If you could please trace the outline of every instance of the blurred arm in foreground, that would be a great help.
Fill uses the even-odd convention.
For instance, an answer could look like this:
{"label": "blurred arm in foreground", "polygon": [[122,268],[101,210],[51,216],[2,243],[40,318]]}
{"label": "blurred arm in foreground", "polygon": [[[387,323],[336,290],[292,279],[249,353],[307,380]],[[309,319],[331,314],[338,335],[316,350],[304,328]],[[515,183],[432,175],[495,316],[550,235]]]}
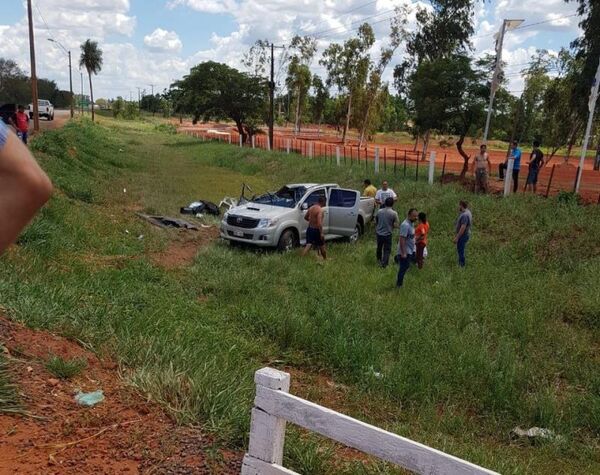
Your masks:
{"label": "blurred arm in foreground", "polygon": [[24,144],[8,128],[0,119],[0,255],[4,252],[9,245],[13,243],[38,210],[48,201],[52,192],[52,184]]}

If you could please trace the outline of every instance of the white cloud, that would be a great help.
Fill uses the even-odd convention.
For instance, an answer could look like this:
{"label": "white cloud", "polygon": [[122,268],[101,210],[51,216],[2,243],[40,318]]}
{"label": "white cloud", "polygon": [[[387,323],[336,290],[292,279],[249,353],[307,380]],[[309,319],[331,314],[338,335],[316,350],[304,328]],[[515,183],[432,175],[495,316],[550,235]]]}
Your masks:
{"label": "white cloud", "polygon": [[182,43],[177,34],[173,31],[168,31],[157,27],[151,34],[144,37],[144,44],[152,51],[176,53],[180,52],[182,48]]}
{"label": "white cloud", "polygon": [[187,6],[197,11],[207,13],[232,13],[239,5],[233,0],[172,0],[167,3],[168,8],[174,8],[178,6]]}

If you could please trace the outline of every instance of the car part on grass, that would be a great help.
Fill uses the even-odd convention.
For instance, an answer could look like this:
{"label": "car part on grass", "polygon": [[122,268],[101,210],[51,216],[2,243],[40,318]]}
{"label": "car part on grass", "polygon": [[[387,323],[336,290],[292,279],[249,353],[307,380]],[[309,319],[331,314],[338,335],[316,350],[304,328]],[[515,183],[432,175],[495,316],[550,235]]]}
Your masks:
{"label": "car part on grass", "polygon": [[560,440],[562,437],[554,433],[552,430],[538,427],[533,427],[527,430],[521,429],[520,427],[516,427],[510,431],[510,437],[513,439],[527,439],[534,444],[536,441],[545,440],[549,441]]}
{"label": "car part on grass", "polygon": [[238,201],[233,198],[226,196],[220,202],[218,206],[220,208],[218,209],[225,208],[225,212],[232,208],[238,205]]}
{"label": "car part on grass", "polygon": [[188,214],[197,216],[199,214],[207,214],[217,216],[220,214],[220,210],[218,206],[214,203],[209,201],[199,200],[189,204],[188,206],[180,208],[180,214]]}
{"label": "car part on grass", "polygon": [[196,225],[184,220],[176,218],[166,216],[162,216],[148,215],[141,213],[136,213],[139,217],[159,227],[164,228],[174,227],[176,228],[192,230],[200,230]]}
{"label": "car part on grass", "polygon": [[75,396],[75,401],[80,405],[88,407],[92,407],[105,400],[105,398],[102,390],[92,391],[94,392],[84,393],[79,390]]}

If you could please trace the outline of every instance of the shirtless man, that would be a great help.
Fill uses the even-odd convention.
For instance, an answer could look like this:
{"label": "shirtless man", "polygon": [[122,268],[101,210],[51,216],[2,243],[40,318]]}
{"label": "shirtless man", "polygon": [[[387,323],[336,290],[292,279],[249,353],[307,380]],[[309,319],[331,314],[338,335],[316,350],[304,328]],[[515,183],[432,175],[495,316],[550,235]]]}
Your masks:
{"label": "shirtless man", "polygon": [[324,261],[326,258],[326,253],[324,236],[323,231],[323,208],[326,204],[326,200],[324,196],[320,196],[318,201],[308,209],[304,217],[305,220],[308,221],[308,227],[306,233],[306,245],[302,252],[302,256],[305,256],[313,247],[317,248]]}
{"label": "shirtless man", "polygon": [[52,185],[27,148],[5,124],[0,120],[0,224],[0,255],[12,243],[38,210],[50,197],[52,190]]}

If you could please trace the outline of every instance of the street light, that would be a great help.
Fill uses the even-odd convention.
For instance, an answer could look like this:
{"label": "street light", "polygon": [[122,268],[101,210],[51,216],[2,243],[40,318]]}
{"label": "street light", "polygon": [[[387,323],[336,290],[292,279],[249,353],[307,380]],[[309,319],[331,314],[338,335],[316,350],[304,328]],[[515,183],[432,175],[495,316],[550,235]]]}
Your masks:
{"label": "street light", "polygon": [[51,38],[48,38],[48,42],[49,41],[56,44],[68,55],[69,63],[69,69],[70,89],[70,93],[71,97],[70,102],[70,110],[71,118],[75,117],[74,116],[74,97],[73,93],[72,72],[71,55],[71,51],[66,49],[60,42]]}
{"label": "street light", "polygon": [[483,144],[487,143],[488,134],[490,125],[492,111],[495,94],[499,83],[499,77],[502,71],[501,61],[502,63],[502,51],[505,32],[518,28],[524,21],[519,19],[505,19],[499,32],[495,34],[496,44],[496,62],[491,84],[491,88],[490,99],[487,114],[485,129],[484,128]]}

